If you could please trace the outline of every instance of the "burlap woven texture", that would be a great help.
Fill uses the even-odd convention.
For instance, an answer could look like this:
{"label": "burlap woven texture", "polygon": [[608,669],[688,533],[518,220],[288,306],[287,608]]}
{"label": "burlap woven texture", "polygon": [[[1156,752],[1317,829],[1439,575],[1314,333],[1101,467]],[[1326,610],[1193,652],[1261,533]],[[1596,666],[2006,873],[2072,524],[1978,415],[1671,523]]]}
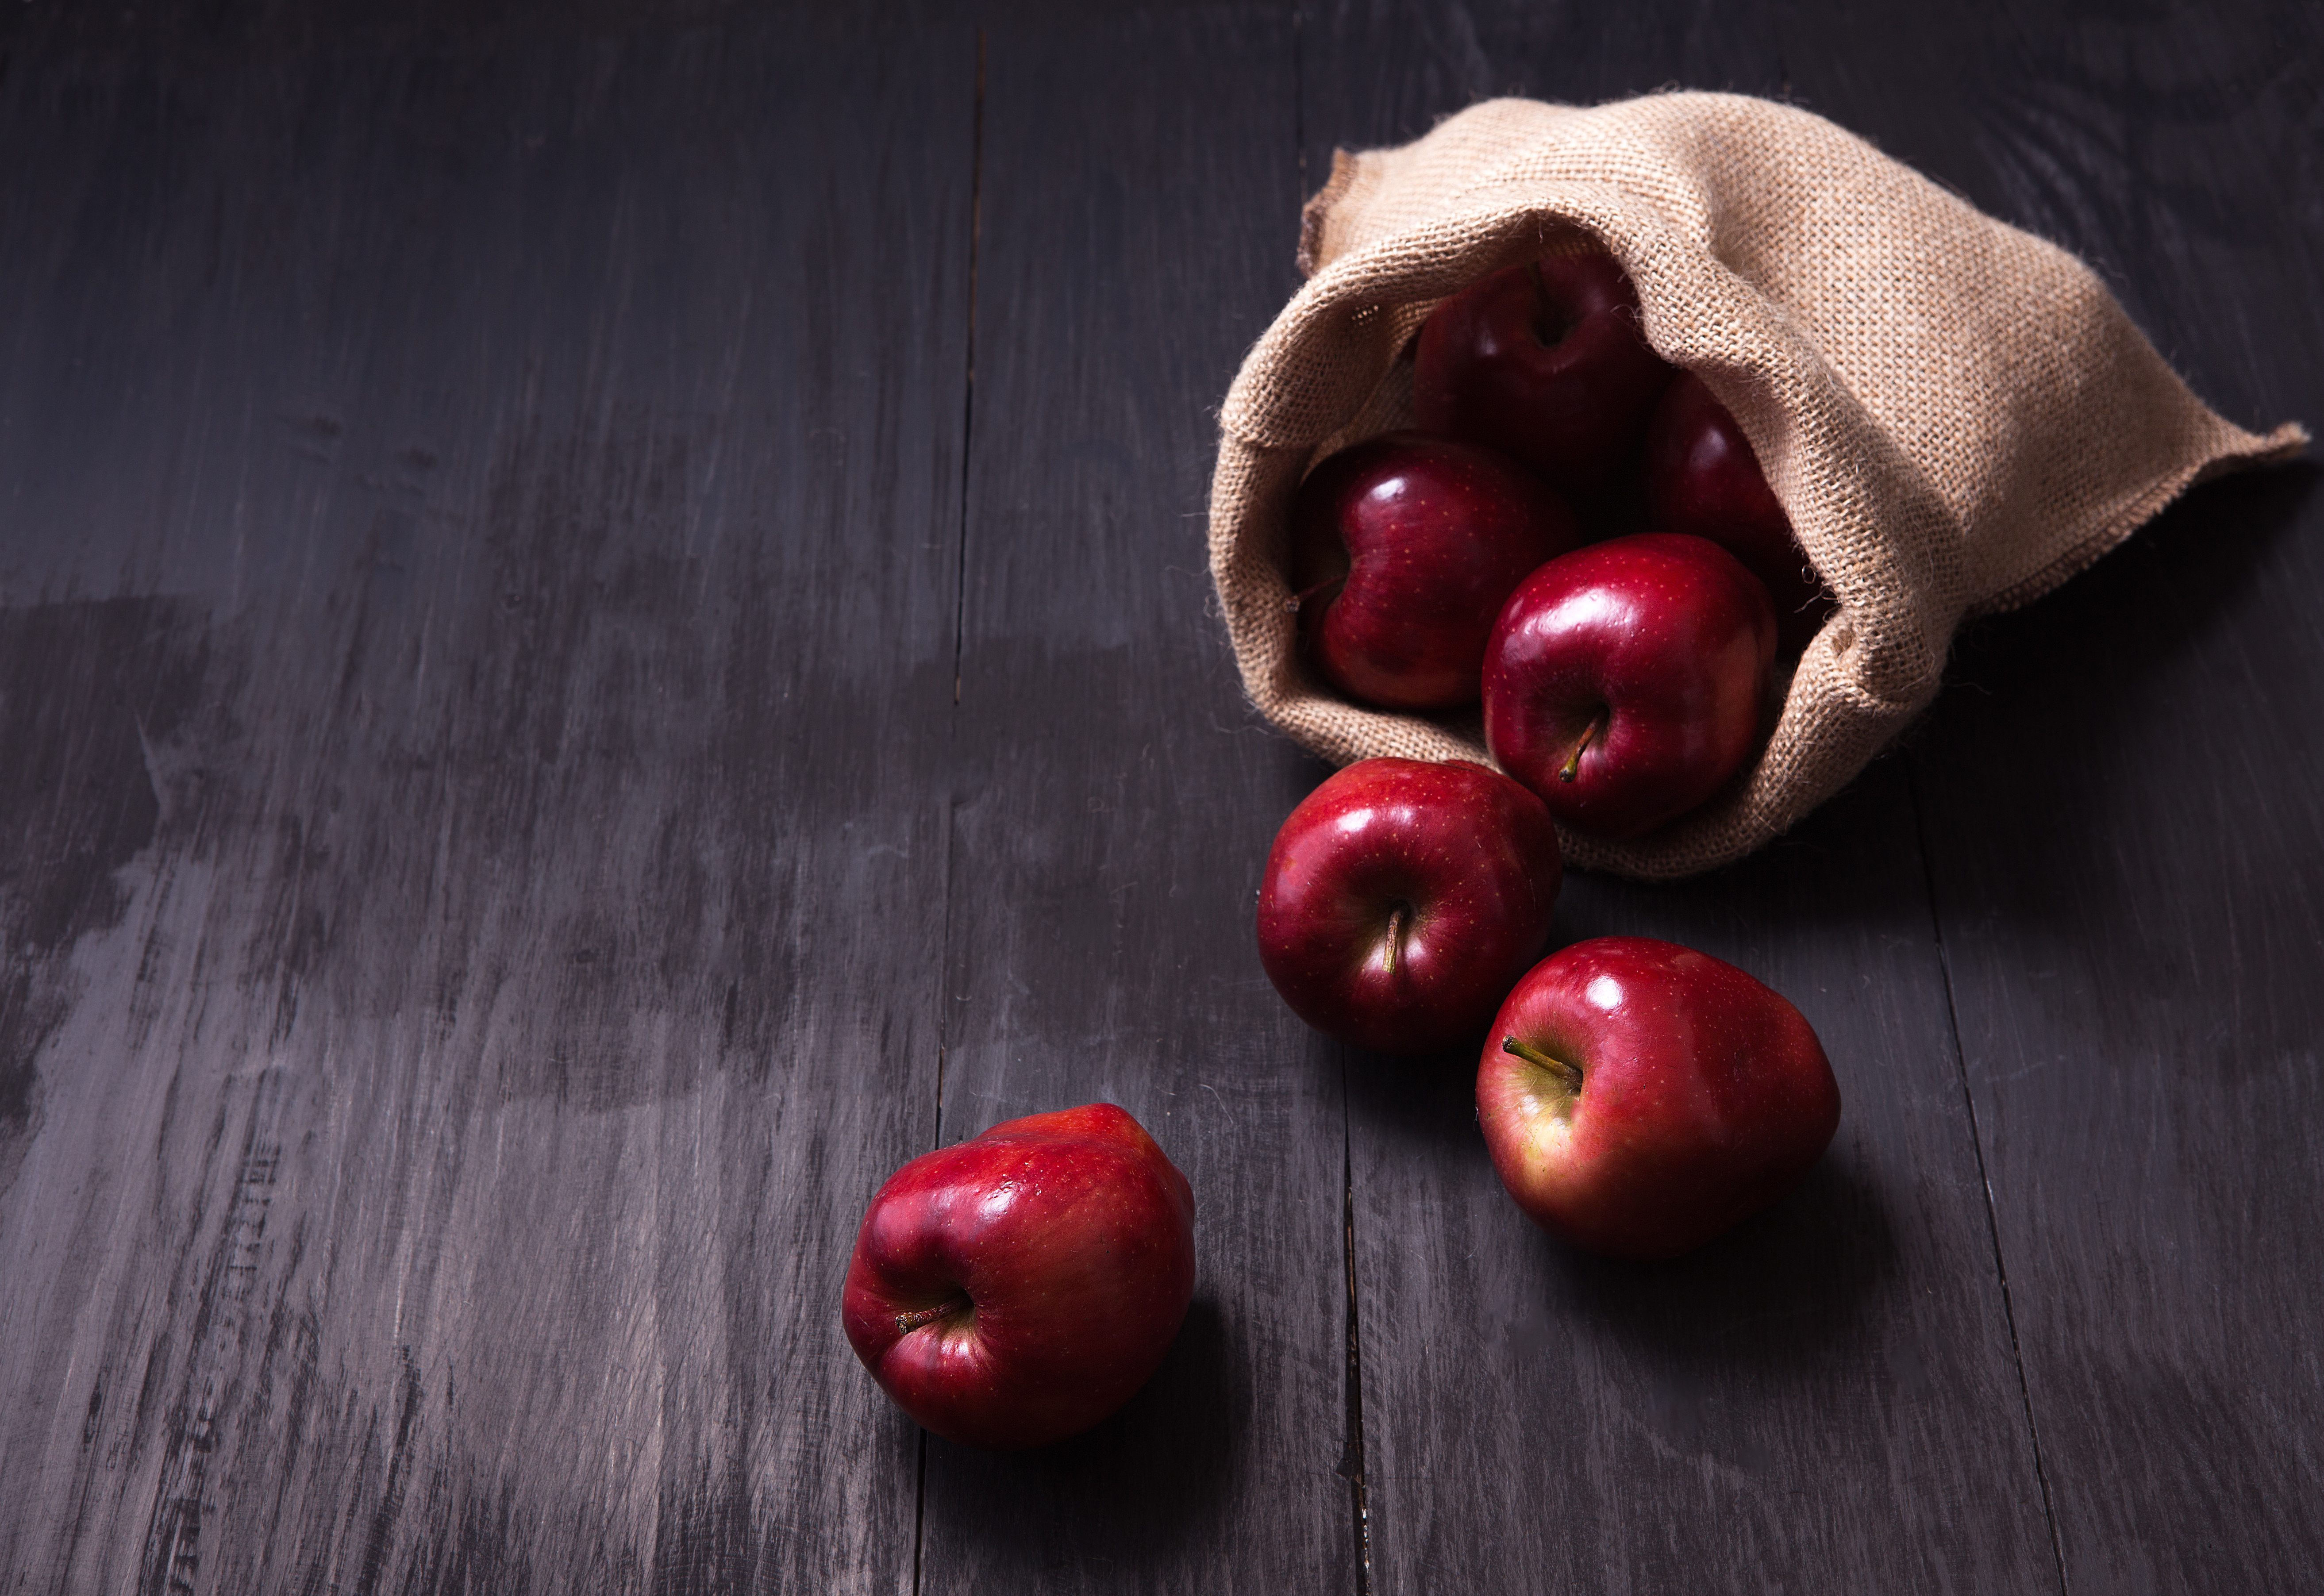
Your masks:
{"label": "burlap woven texture", "polygon": [[1211,515],[1212,567],[1247,691],[1265,717],[1311,750],[1341,763],[1378,755],[1487,760],[1475,715],[1444,721],[1356,708],[1312,679],[1299,658],[1286,575],[1287,505],[1307,467],[1341,446],[1410,421],[1409,363],[1398,357],[1434,302],[1494,269],[1554,250],[1604,246],[1636,282],[1646,336],[1665,359],[1698,372],[1745,430],[1807,554],[1840,604],[1794,672],[1764,753],[1711,804],[1644,840],[1618,845],[1563,835],[1570,863],[1646,879],[1677,878],[1732,861],[1777,836],[1852,779],[1933,697],[1952,633],[1966,616],[2025,604],[2092,562],[2197,480],[2300,453],[2308,437],[2296,424],[2258,437],[2227,423],[2190,394],[2089,269],[2060,249],[1991,218],[1831,123],[1792,107],[1738,96],[1674,92],[1587,109],[1508,99],[1479,104],[1403,149],[1337,156],[1329,185],[1308,204],[1299,253],[1309,281],[1253,347],[1225,401]]}

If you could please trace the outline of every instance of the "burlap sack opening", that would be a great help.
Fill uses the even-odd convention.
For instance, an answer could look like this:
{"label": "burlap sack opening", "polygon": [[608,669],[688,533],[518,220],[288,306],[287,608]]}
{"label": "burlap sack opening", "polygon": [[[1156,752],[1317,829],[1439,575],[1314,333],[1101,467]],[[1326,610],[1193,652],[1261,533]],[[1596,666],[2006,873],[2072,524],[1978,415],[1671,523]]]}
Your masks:
{"label": "burlap sack opening", "polygon": [[1441,720],[1357,708],[1311,678],[1299,657],[1286,574],[1287,505],[1308,466],[1347,442],[1410,422],[1408,340],[1437,300],[1489,272],[1551,249],[1604,246],[1637,284],[1646,337],[1666,359],[1699,373],[1746,431],[1810,558],[1840,605],[1794,669],[1760,759],[1708,806],[1627,845],[1563,835],[1570,863],[1651,880],[1680,877],[1733,861],[1780,835],[1855,776],[1931,699],[1960,621],[2026,603],[2087,566],[2194,483],[2240,466],[2295,457],[2308,439],[2296,424],[2258,437],[2227,423],[2192,396],[2089,269],[2061,250],[1989,217],[1831,124],[1796,109],[1742,97],[1685,92],[1583,109],[1509,99],[1478,105],[1403,149],[1337,156],[1329,185],[1308,204],[1299,250],[1309,281],[1252,348],[1225,402],[1210,517],[1212,568],[1247,691],[1266,718],[1312,751],[1342,763],[1376,755],[1488,760],[1475,714]]}

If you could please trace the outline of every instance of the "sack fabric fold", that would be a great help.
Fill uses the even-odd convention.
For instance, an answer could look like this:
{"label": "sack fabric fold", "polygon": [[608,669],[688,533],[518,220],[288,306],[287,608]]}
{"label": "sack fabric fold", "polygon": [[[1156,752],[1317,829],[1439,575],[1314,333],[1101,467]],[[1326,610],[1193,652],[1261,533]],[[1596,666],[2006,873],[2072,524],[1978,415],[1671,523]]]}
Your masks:
{"label": "sack fabric fold", "polygon": [[1732,861],[1780,835],[1851,780],[1935,695],[1951,637],[1965,617],[2024,604],[2089,564],[2194,483],[2237,467],[2293,457],[2309,440],[2297,424],[2256,436],[2227,423],[2193,397],[2089,269],[2066,252],[1991,217],[1829,122],[1794,108],[1744,97],[1674,92],[1586,109],[1508,99],[1476,105],[1406,147],[1336,157],[1330,183],[1307,205],[1299,251],[1308,281],[1250,353],[1224,403],[1209,528],[1213,572],[1247,693],[1267,719],[1306,747],[1342,764],[1374,755],[1488,760],[1475,712],[1445,719],[1366,710],[1333,695],[1301,660],[1286,575],[1288,505],[1307,468],[1358,438],[1411,423],[1409,343],[1435,302],[1499,267],[1566,249],[1609,250],[1637,285],[1644,334],[1665,359],[1698,373],[1747,434],[1810,559],[1840,604],[1794,670],[1759,758],[1707,805],[1644,839],[1619,844],[1563,834],[1570,863],[1645,879],[1677,878]]}

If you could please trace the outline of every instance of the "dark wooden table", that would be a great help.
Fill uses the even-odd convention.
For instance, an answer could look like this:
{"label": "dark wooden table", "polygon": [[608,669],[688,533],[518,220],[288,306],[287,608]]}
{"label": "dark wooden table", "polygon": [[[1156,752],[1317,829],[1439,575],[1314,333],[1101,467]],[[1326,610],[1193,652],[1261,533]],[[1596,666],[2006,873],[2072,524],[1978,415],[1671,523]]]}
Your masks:
{"label": "dark wooden table", "polygon": [[[1293,289],[1296,210],[1335,146],[1397,143],[1491,92],[1591,101],[1676,83],[1789,97],[2093,262],[2200,394],[2246,425],[2324,416],[2324,19],[2313,7],[1799,4],[884,8],[874,17],[724,3],[81,5],[9,0],[0,19],[0,1591],[2292,1591],[2324,1579],[2324,508],[2308,465],[2204,487],[2057,595],[1965,636],[1937,708],[1840,798],[1755,860],[1675,889],[1576,876],[1559,931],[1671,936],[1743,964],[1794,998],[1824,1036],[1848,1101],[1839,1140],[1803,1190],[1701,1255],[1655,1268],[1587,1261],[1536,1234],[1501,1193],[1473,1127],[1469,1061],[1405,1065],[1342,1051],[1290,1017],[1259,971],[1249,921],[1266,843],[1322,770],[1248,714],[1214,613],[1203,543],[1216,405],[1244,349]],[[837,1287],[863,1201],[897,1164],[1009,1116],[1097,1098],[1143,1118],[1194,1182],[1202,1276],[1190,1321],[1156,1382],[1106,1426],[1047,1453],[995,1459],[925,1438],[872,1388],[838,1331]]]}

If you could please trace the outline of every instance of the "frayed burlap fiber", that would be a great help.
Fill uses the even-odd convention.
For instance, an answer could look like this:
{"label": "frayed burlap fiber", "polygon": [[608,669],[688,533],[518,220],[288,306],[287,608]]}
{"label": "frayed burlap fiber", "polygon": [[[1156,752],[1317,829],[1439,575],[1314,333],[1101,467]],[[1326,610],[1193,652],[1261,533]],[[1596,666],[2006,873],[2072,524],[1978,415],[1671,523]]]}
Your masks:
{"label": "frayed burlap fiber", "polygon": [[1487,759],[1475,714],[1446,721],[1360,709],[1322,687],[1300,660],[1286,575],[1287,506],[1305,470],[1338,447],[1410,421],[1408,343],[1436,301],[1495,269],[1559,249],[1604,247],[1637,285],[1645,334],[1664,358],[1698,373],[1737,419],[1839,608],[1798,662],[1759,760],[1707,807],[1634,844],[1563,837],[1572,863],[1643,878],[1674,878],[1730,862],[1777,836],[1849,781],[1935,694],[1950,638],[1965,616],[2023,604],[2074,574],[2201,478],[2299,453],[2307,435],[2292,424],[2259,437],[2226,422],[2191,395],[2089,270],[2061,249],[1995,220],[1828,122],[1797,109],[1742,97],[1683,93],[1582,109],[1508,99],[1477,105],[1405,148],[1336,157],[1329,185],[1308,204],[1299,253],[1309,280],[1250,352],[1224,404],[1211,515],[1212,567],[1247,691],[1265,717],[1309,749],[1342,764],[1373,755]]}

